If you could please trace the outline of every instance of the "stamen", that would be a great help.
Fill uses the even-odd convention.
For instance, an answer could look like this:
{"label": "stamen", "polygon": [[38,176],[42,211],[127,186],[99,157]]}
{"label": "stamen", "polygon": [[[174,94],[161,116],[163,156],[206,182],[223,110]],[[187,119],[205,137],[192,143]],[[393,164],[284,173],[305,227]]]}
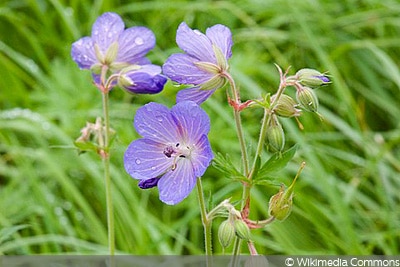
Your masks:
{"label": "stamen", "polygon": [[163,152],[165,156],[167,156],[169,159],[175,151],[174,150],[172,147],[173,146],[169,146],[165,148]]}

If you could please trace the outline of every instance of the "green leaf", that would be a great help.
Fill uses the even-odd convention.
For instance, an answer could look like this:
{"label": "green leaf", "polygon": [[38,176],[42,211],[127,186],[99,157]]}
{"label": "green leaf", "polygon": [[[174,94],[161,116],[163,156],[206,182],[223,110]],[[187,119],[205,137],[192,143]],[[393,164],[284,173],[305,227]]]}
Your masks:
{"label": "green leaf", "polygon": [[242,181],[248,182],[248,179],[242,173],[237,170],[235,166],[231,161],[228,155],[224,157],[221,153],[217,153],[217,154],[213,161],[213,166],[222,173],[223,173],[226,178]]}
{"label": "green leaf", "polygon": [[84,151],[92,151],[96,152],[98,150],[98,146],[95,144],[91,142],[76,142],[75,140],[74,144],[79,150]]}
{"label": "green leaf", "polygon": [[255,175],[253,179],[256,180],[261,180],[270,179],[272,174],[274,174],[279,171],[283,169],[294,156],[297,150],[297,145],[294,145],[294,146],[287,150],[283,153],[278,152],[271,156],[265,164],[258,170],[257,175]]}

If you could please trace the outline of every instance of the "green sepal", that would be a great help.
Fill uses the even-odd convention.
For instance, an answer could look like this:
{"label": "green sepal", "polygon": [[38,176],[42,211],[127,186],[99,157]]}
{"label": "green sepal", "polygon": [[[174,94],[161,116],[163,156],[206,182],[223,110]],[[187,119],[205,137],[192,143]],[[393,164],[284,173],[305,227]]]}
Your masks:
{"label": "green sepal", "polygon": [[217,154],[213,161],[213,166],[222,173],[223,173],[225,177],[231,179],[239,181],[248,182],[249,182],[248,178],[246,177],[237,170],[235,166],[230,159],[228,155],[224,157],[221,153],[217,153]]}
{"label": "green sepal", "polygon": [[264,163],[258,171],[256,176],[253,176],[253,180],[256,181],[270,179],[272,174],[274,174],[279,171],[283,169],[294,156],[297,150],[298,145],[294,145],[283,153],[278,152],[274,154],[269,158],[267,162]]}

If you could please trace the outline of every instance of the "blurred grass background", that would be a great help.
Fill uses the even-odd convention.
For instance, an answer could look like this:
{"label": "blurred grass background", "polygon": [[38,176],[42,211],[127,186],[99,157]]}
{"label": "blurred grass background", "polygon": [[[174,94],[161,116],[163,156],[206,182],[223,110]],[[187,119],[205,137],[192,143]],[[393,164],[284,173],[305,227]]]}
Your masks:
{"label": "blurred grass background", "polygon": [[[83,36],[90,35],[91,26],[97,16],[106,11],[118,12],[128,26],[143,25],[153,30],[157,38],[157,46],[149,55],[152,61],[161,65],[170,54],[179,50],[175,42],[176,29],[181,21],[201,30],[218,23],[225,24],[232,30],[234,42],[231,70],[242,91],[242,99],[259,97],[262,93],[275,91],[279,81],[274,62],[286,70],[290,65],[293,71],[307,67],[329,72],[334,83],[318,90],[324,122],[311,114],[304,114],[301,119],[306,129],[300,132],[294,121],[284,120],[289,145],[299,143],[300,147],[293,161],[271,186],[259,186],[253,190],[251,218],[259,220],[267,217],[268,198],[278,190],[279,182],[290,183],[301,161],[306,161],[307,165],[297,184],[294,211],[287,221],[276,222],[264,229],[254,231],[253,239],[260,254],[400,254],[400,71],[400,3],[395,0],[323,0],[294,0],[174,1],[2,0],[0,7],[0,254],[107,254],[107,242],[104,191],[102,168],[97,156],[88,153],[79,155],[71,146],[87,120],[93,122],[101,114],[101,95],[91,83],[90,73],[80,70],[70,57],[70,44]],[[150,96],[130,96],[118,89],[111,92],[111,111],[112,127],[119,133],[113,149],[112,170],[117,249],[121,253],[142,255],[159,254],[203,254],[203,236],[195,192],[177,206],[166,206],[159,201],[157,189],[142,191],[123,169],[122,156],[127,145],[138,136],[132,126],[135,110],[146,102],[157,101],[172,107],[178,89],[169,82],[162,94]],[[211,116],[212,126],[210,137],[214,152],[229,153],[234,162],[241,162],[230,108],[225,103],[225,95],[221,90],[202,106]],[[210,167],[203,179],[206,195],[212,192],[215,204],[229,196],[238,201],[241,193],[240,185],[232,182]],[[249,149],[254,150],[261,115],[259,111],[246,111],[242,113]],[[222,253],[215,236],[214,252]],[[214,235],[220,222],[216,220],[214,226]]]}

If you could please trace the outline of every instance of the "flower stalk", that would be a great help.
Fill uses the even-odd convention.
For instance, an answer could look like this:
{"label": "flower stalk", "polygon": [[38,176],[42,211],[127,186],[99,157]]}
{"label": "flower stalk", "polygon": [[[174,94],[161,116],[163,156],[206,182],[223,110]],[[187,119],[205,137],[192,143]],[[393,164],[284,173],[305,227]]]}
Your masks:
{"label": "flower stalk", "polygon": [[106,198],[107,221],[108,233],[108,239],[109,253],[112,257],[115,253],[115,233],[113,208],[112,193],[112,185],[110,173],[110,153],[109,149],[110,143],[110,131],[109,108],[109,95],[108,90],[102,93],[103,112],[105,128],[104,141],[104,146],[100,152],[100,157],[101,155],[104,171],[104,175]]}
{"label": "flower stalk", "polygon": [[232,94],[234,103],[234,116],[236,128],[237,133],[241,151],[243,168],[244,174],[247,177],[249,174],[249,162],[244,135],[243,128],[241,120],[240,111],[239,109],[235,107],[239,107],[241,103],[240,100],[240,94],[238,89],[236,86],[235,82],[231,76],[227,73],[223,74],[227,78]]}
{"label": "flower stalk", "polygon": [[205,250],[205,254],[207,258],[207,267],[211,267],[212,265],[212,257],[211,259],[212,251],[212,224],[212,220],[208,218],[204,196],[201,180],[200,176],[199,178],[197,178],[196,184],[201,216],[201,220],[203,225],[204,231]]}

